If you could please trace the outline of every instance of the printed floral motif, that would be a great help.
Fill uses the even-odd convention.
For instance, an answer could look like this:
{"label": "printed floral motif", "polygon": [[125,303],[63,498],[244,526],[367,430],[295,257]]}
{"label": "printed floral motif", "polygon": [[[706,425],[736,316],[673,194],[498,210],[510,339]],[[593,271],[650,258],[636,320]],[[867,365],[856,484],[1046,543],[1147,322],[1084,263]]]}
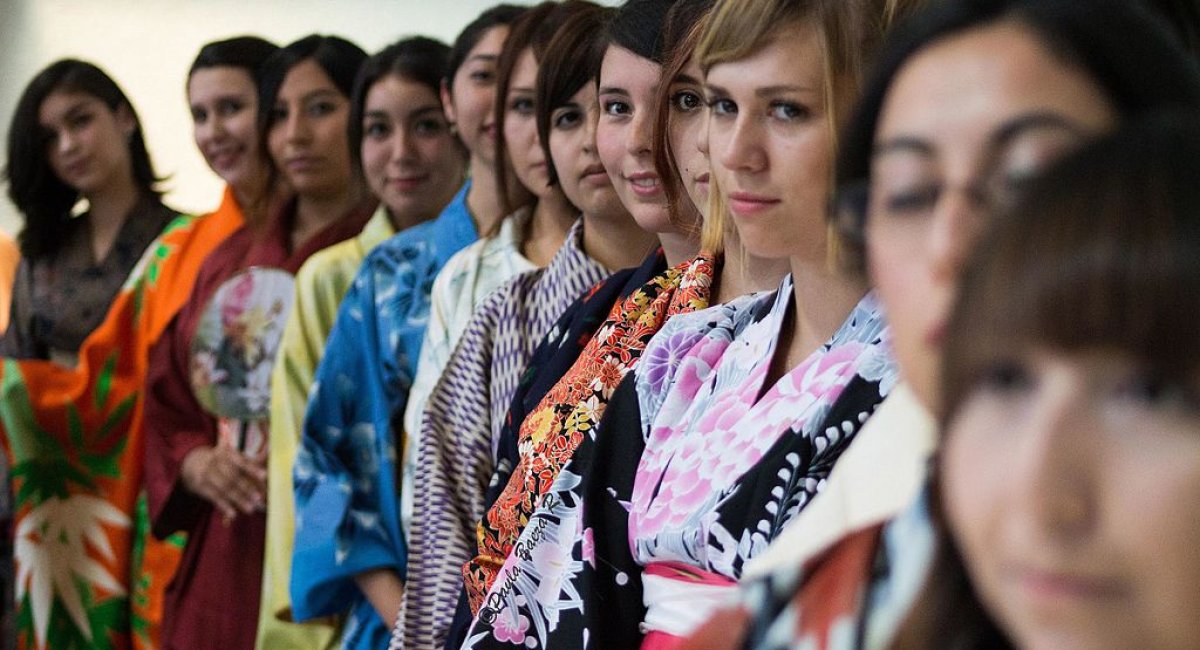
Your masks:
{"label": "printed floral motif", "polygon": [[530,619],[534,633],[524,642],[527,647],[544,647],[566,612],[581,613],[583,604],[578,578],[591,554],[591,535],[583,530],[580,488],[582,477],[563,468],[581,445],[591,441],[613,392],[641,357],[647,343],[669,318],[706,306],[714,268],[711,259],[704,255],[659,275],[616,305],[574,364],[523,423],[519,436],[520,460],[505,491],[480,526],[481,554],[465,568],[469,595],[478,588],[478,614],[467,647],[480,647],[503,641],[500,634],[487,635],[489,619],[519,616]]}

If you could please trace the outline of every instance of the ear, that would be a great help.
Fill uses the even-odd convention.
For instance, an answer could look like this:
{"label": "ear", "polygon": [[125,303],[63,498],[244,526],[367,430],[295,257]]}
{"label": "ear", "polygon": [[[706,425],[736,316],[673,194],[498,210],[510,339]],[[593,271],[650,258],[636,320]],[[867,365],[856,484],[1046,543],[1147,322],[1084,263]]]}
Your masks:
{"label": "ear", "polygon": [[118,127],[127,139],[131,138],[137,129],[137,122],[131,109],[127,104],[121,104],[114,112],[115,119]]}
{"label": "ear", "polygon": [[456,114],[452,96],[447,79],[443,78],[440,84],[440,96],[446,120],[452,124],[456,124]]}

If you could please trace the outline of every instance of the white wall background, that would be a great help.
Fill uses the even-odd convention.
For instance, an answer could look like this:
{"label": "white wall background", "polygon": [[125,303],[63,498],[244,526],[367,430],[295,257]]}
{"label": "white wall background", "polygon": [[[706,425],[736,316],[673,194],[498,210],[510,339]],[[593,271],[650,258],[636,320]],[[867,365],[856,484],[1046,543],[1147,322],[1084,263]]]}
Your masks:
{"label": "white wall background", "polygon": [[[13,110],[23,88],[38,71],[56,59],[68,56],[90,60],[106,70],[122,86],[140,115],[157,173],[168,176],[166,202],[181,210],[203,212],[215,208],[222,187],[194,147],[184,92],[185,76],[192,60],[204,42],[241,34],[260,35],[282,45],[314,32],[343,36],[372,53],[402,36],[421,34],[451,42],[461,28],[483,10],[500,0],[0,0],[0,143],[6,143]],[[8,199],[6,182],[0,200],[0,228],[13,235],[21,226],[20,217]],[[0,158],[5,156],[6,145],[0,144]],[[505,0],[526,5],[531,0]]]}

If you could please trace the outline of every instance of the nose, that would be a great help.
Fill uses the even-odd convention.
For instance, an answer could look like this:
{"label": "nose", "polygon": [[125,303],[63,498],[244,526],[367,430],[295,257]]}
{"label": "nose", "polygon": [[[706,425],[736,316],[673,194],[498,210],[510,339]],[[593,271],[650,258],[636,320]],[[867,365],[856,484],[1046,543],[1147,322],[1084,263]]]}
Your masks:
{"label": "nose", "polygon": [[1085,379],[1081,375],[1069,376],[1068,372],[1047,373],[1040,383],[1027,416],[1013,431],[1016,456],[1013,463],[1013,478],[1018,486],[1013,495],[1026,504],[1018,510],[1027,513],[1029,522],[1036,527],[1039,535],[1063,541],[1078,539],[1091,531],[1097,520],[1096,493],[1089,469],[1093,462],[1098,429],[1103,425],[1090,415],[1094,408],[1083,397]]}
{"label": "nose", "polygon": [[77,135],[73,133],[71,129],[62,129],[56,135],[55,147],[58,153],[63,154],[71,152],[78,146],[79,142]]}
{"label": "nose", "polygon": [[975,190],[969,188],[961,190],[947,188],[942,193],[935,206],[928,242],[935,276],[951,283],[956,282],[968,255],[979,235],[986,218],[983,200]]}
{"label": "nose", "polygon": [[709,155],[710,146],[709,143],[709,131],[710,119],[708,110],[702,110],[702,115],[698,117],[702,122],[697,129],[697,134],[695,144],[698,151],[706,156]]}
{"label": "nose", "polygon": [[308,141],[311,137],[311,131],[309,122],[303,114],[302,110],[297,109],[289,112],[283,125],[285,137],[289,142],[298,143]]}
{"label": "nose", "polygon": [[417,149],[415,145],[416,139],[407,129],[402,128],[395,129],[392,137],[391,158],[392,163],[410,162],[416,158]]}
{"label": "nose", "polygon": [[653,131],[653,110],[634,110],[626,137],[626,149],[632,156],[648,156],[651,150]]}
{"label": "nose", "polygon": [[584,143],[583,148],[585,152],[594,153],[597,151],[596,142],[597,129],[599,121],[600,113],[598,102],[593,102],[588,108],[584,117]]}
{"label": "nose", "polygon": [[[760,130],[753,120],[744,115],[739,115],[733,124],[728,127],[730,130],[723,144],[723,151],[716,152],[722,165],[727,169],[735,171],[753,172],[762,171],[766,165],[766,155],[761,145]],[[718,127],[710,122],[710,146],[715,141],[711,139],[712,134],[720,135],[717,131]]]}

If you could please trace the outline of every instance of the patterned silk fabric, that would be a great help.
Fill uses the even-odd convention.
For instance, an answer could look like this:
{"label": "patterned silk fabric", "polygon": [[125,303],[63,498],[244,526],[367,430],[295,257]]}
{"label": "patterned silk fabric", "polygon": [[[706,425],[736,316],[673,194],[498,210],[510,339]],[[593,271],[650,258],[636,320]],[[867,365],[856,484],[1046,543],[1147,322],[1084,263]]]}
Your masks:
{"label": "patterned silk fabric", "polygon": [[460,566],[470,557],[475,527],[484,511],[484,494],[493,470],[496,438],[519,378],[536,345],[571,303],[610,273],[582,251],[583,220],[571,227],[565,242],[546,268],[521,274],[499,288],[480,305],[459,342],[429,400],[420,435],[414,500],[416,512],[423,513],[413,521],[406,589],[399,624],[391,646],[411,650],[440,648],[453,612],[461,583]]}
{"label": "patterned silk fabric", "polygon": [[12,470],[17,581],[17,646],[22,648],[117,647],[156,647],[164,590],[178,565],[182,539],[159,542],[149,534],[144,497],[140,497],[144,465],[141,428],[148,352],[189,296],[199,267],[211,251],[243,224],[243,212],[228,188],[218,211],[205,217],[179,216],[147,250],[109,310],[104,322],[82,343],[77,366],[69,368],[44,361],[5,361],[0,379],[0,423]]}
{"label": "patterned silk fabric", "polygon": [[463,569],[473,611],[478,612],[484,596],[541,499],[584,438],[591,435],[603,414],[613,390],[637,362],[647,343],[667,319],[675,315],[707,307],[713,275],[711,258],[702,256],[666,271],[613,307],[612,312],[568,372],[525,419],[519,434],[520,459],[506,487],[479,526],[479,555]]}

